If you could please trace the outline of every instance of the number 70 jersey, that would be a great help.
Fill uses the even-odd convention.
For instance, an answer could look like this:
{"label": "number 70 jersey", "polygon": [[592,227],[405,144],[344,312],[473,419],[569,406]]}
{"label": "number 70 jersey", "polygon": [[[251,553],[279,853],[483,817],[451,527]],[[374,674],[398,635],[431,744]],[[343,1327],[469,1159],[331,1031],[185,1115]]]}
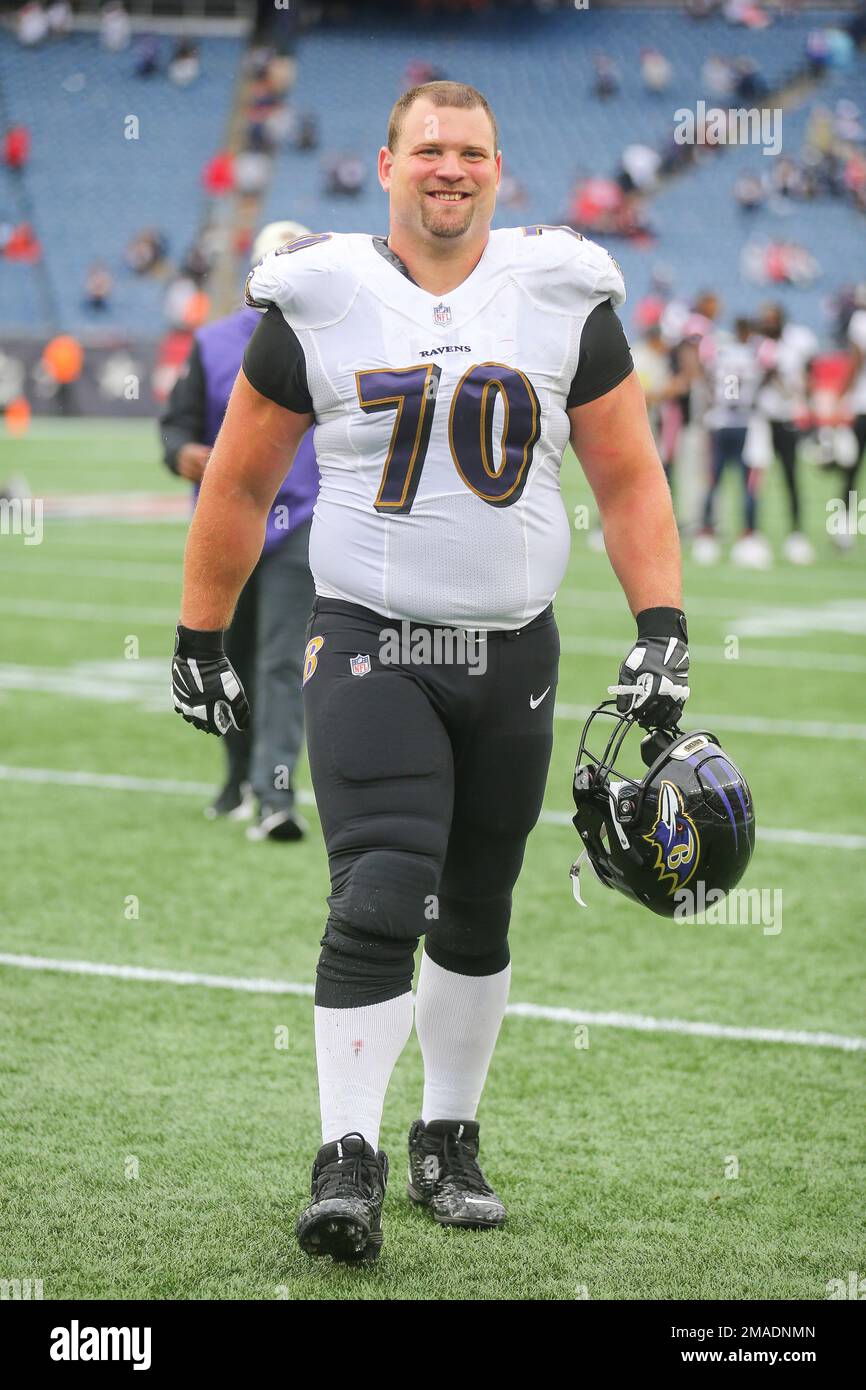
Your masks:
{"label": "number 70 jersey", "polygon": [[620,269],[605,250],[565,228],[531,227],[493,231],[475,269],[457,288],[439,297],[420,288],[382,240],[361,234],[307,236],[268,254],[247,278],[246,303],[266,313],[248,347],[243,368],[253,387],[295,411],[313,411],[321,484],[311,531],[310,562],[318,595],[357,602],[389,618],[494,630],[519,628],[548,606],[566,570],[571,530],[560,493],[559,472],[569,433],[567,406],[582,404],[611,389],[633,369],[615,309],[626,298]]}

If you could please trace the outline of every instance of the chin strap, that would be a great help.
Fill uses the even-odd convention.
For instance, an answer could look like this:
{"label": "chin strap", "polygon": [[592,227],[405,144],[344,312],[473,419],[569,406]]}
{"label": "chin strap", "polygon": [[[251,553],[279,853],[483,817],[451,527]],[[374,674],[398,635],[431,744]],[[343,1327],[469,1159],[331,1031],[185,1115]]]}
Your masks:
{"label": "chin strap", "polygon": [[570,869],[570,874],[574,899],[580,906],[586,908],[587,906],[581,895],[580,886],[580,871],[582,866],[588,855],[588,850],[584,849],[580,856],[572,865]]}

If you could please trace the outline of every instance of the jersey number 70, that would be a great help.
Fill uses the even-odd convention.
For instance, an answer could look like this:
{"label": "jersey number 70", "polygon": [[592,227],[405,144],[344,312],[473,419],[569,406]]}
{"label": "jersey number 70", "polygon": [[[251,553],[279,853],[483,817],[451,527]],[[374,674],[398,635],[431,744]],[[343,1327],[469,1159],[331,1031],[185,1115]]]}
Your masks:
{"label": "jersey number 70", "polygon": [[[497,507],[511,506],[519,499],[527,481],[533,453],[540,431],[540,404],[532,383],[522,372],[499,363],[489,362],[470,367],[454,390],[448,421],[448,439],[453,462],[464,483],[484,502]],[[366,413],[393,410],[396,416],[375,507],[376,511],[405,514],[412,508],[428,448],[441,370],[436,364],[356,372],[356,386],[361,409]],[[503,417],[498,461],[494,458],[493,421],[496,396],[502,397]]]}

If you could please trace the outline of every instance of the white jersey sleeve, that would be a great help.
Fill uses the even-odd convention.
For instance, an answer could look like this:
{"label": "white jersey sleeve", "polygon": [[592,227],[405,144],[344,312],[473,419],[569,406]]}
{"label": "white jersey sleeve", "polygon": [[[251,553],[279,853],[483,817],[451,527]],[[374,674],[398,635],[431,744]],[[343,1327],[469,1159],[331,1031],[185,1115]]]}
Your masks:
{"label": "white jersey sleeve", "polygon": [[318,329],[334,325],[347,315],[360,286],[357,263],[347,245],[355,238],[324,233],[306,236],[268,253],[250,273],[246,281],[245,302],[248,306],[265,312],[269,304],[275,304],[294,329]]}

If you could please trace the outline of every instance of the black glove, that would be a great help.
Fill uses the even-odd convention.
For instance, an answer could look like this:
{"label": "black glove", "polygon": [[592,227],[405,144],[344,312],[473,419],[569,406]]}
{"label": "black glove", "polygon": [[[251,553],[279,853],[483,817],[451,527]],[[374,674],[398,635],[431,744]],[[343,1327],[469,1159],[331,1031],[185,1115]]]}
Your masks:
{"label": "black glove", "polygon": [[633,648],[620,667],[618,684],[608,688],[608,693],[617,696],[617,709],[621,714],[634,713],[637,721],[644,728],[676,728],[689,694],[689,662],[687,624],[684,613],[677,608],[657,607],[644,610],[637,615],[638,638]]}
{"label": "black glove", "polygon": [[231,727],[241,730],[248,726],[250,710],[243,688],[223,649],[223,630],[205,631],[190,629],[178,624],[175,651],[172,663],[172,685],[174,708],[184,719],[205,732],[222,735]]}

